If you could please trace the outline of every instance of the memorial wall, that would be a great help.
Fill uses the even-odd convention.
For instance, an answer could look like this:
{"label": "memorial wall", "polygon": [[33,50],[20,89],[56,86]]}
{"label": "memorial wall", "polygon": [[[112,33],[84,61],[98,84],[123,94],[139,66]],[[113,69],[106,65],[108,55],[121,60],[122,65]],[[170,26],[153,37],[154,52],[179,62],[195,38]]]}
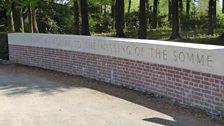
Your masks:
{"label": "memorial wall", "polygon": [[9,35],[9,44],[10,60],[16,63],[48,69],[86,77],[106,82],[113,84],[120,85],[130,88],[167,97],[172,99],[179,103],[189,106],[207,111],[209,113],[224,117],[224,47],[220,46],[196,44],[161,41],[151,40],[129,39],[106,37],[91,37],[85,36],[63,35],[41,34],[33,34],[13,33]]}

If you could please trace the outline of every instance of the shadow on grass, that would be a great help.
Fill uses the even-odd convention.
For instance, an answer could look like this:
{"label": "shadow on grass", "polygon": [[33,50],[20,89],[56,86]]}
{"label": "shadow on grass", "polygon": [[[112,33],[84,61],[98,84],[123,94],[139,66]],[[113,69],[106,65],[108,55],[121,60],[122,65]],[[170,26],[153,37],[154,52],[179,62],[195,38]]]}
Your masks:
{"label": "shadow on grass", "polygon": [[[202,30],[190,31],[182,31],[181,34],[181,38],[179,39],[171,40],[169,39],[171,34],[171,30],[152,30],[148,31],[147,35],[147,39],[154,40],[175,41],[178,42],[192,43],[203,44],[215,45],[219,45],[224,46],[224,33],[222,37],[220,37],[223,31],[218,29],[216,32],[218,33],[213,36],[210,36],[206,35],[207,29],[206,30],[200,29]],[[129,31],[125,33],[127,38],[138,38],[138,33],[137,35],[136,31]],[[97,36],[107,36],[114,37],[114,33],[103,33],[99,34],[94,34]]]}
{"label": "shadow on grass", "polygon": [[218,37],[213,38],[215,37],[206,37],[204,38],[199,38],[185,39],[181,39],[177,40],[177,41],[189,43],[195,43],[204,44],[215,45],[219,45],[224,46],[224,38]]}

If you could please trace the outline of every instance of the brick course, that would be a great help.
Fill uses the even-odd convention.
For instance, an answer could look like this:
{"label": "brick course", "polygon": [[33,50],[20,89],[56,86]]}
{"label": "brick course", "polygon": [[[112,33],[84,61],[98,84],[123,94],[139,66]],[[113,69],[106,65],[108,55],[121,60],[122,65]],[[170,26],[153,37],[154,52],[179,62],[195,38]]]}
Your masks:
{"label": "brick course", "polygon": [[212,114],[224,117],[224,76],[214,75],[185,69],[162,65],[154,64],[108,56],[98,55],[87,53],[83,53],[79,52],[45,48],[25,46],[15,45],[9,45],[10,55],[10,60],[16,63],[48,69],[58,71],[75,75],[80,75],[85,77],[107,82],[118,85],[122,85],[128,87],[134,88],[134,89],[150,93],[154,93],[158,95],[167,97],[172,99],[182,104],[183,104],[204,110]]}

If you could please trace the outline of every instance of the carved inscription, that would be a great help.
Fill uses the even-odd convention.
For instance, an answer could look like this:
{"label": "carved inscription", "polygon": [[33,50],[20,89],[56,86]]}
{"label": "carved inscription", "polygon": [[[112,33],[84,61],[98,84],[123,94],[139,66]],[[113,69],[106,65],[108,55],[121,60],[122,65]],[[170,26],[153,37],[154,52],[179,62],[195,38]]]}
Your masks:
{"label": "carved inscription", "polygon": [[173,51],[174,61],[177,62],[185,63],[189,63],[193,64],[198,65],[209,67],[212,67],[212,61],[213,63],[212,56],[203,54],[189,52],[185,52],[179,51],[181,52],[175,51]]}
{"label": "carved inscription", "polygon": [[[213,57],[212,55],[196,52],[187,51],[171,49],[162,47],[139,46],[138,44],[132,44],[134,45],[121,43],[113,42],[101,42],[99,43],[95,41],[87,42],[74,40],[75,45],[75,49],[82,51],[91,53],[95,53],[100,52],[100,53],[109,55],[110,54],[113,56],[115,54],[120,57],[133,57],[134,60],[137,56],[137,60],[138,59],[148,58],[150,61],[163,62],[169,62],[181,64],[189,64],[196,65],[204,67],[209,67],[209,68],[213,67]],[[50,41],[64,42],[60,44],[63,44],[69,42],[62,38],[51,38],[52,40]]]}
{"label": "carved inscription", "polygon": [[168,53],[167,55],[167,50],[163,49],[151,48],[150,49],[150,54],[151,58],[159,59],[166,60],[164,61],[168,60],[167,57]]}
{"label": "carved inscription", "polygon": [[143,47],[131,46],[127,45],[127,46],[117,44],[113,44],[113,43],[111,44],[101,44],[99,48],[98,49],[109,52],[120,54],[125,54],[130,56],[134,55],[132,56],[142,56],[144,52],[144,48]]}
{"label": "carved inscription", "polygon": [[[171,60],[175,62],[181,63],[185,63],[203,66],[208,67],[212,67],[213,59],[214,58],[210,55],[207,55],[198,53],[188,52],[173,50],[175,51],[170,50],[154,48],[150,48],[150,54],[149,54],[152,59],[159,59],[165,61]],[[172,53],[168,53],[168,52],[172,51]],[[173,58],[168,58],[168,57],[172,57]]]}
{"label": "carved inscription", "polygon": [[111,44],[105,43],[97,45],[95,42],[91,42],[87,43],[78,42],[78,47],[83,48],[87,48],[93,51],[96,50],[102,50],[103,52],[114,53],[121,55],[124,55],[136,57],[136,56],[139,57],[147,55],[153,60],[165,61],[169,61],[171,60],[180,64],[182,63],[184,64],[185,63],[189,64],[198,65],[206,67],[212,67],[213,59],[214,58],[210,55],[203,54],[190,52],[180,51],[174,50],[170,50],[158,48],[148,48],[136,46],[126,45],[121,45],[114,43],[109,43]]}

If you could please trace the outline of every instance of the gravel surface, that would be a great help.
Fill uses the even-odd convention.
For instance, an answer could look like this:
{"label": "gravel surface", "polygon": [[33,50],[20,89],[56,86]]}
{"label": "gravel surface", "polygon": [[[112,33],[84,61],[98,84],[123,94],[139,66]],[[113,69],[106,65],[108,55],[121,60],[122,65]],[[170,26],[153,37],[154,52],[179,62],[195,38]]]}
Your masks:
{"label": "gravel surface", "polygon": [[211,118],[205,114],[188,109],[181,108],[171,104],[166,103],[157,98],[124,88],[104,83],[75,76],[72,76],[52,71],[18,65],[0,65],[0,126],[222,126],[224,123]]}

